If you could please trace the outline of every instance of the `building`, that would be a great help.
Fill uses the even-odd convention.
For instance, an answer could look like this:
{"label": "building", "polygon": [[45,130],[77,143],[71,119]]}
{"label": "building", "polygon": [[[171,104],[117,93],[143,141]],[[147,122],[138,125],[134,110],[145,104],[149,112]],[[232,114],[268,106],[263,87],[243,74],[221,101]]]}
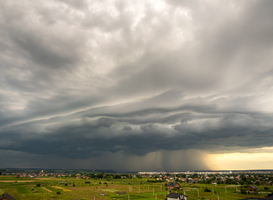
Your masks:
{"label": "building", "polygon": [[44,176],[44,174],[45,174],[43,170],[42,169],[40,173],[39,171],[39,176]]}
{"label": "building", "polygon": [[267,195],[265,199],[266,200],[273,200],[273,193],[271,193]]}
{"label": "building", "polygon": [[259,189],[256,187],[252,185],[248,185],[245,189],[246,191],[251,192],[259,192]]}
{"label": "building", "polygon": [[176,189],[180,189],[180,185],[176,182],[169,182],[167,185],[168,189],[170,190],[175,188]]}
{"label": "building", "polygon": [[170,193],[165,197],[168,197],[164,200],[187,200],[187,199],[186,195],[181,194],[177,193]]}
{"label": "building", "polygon": [[3,194],[1,197],[0,195],[0,200],[15,200],[12,196],[7,193]]}
{"label": "building", "polygon": [[273,200],[273,193],[268,194],[265,198],[259,197],[250,197],[242,199],[239,200]]}

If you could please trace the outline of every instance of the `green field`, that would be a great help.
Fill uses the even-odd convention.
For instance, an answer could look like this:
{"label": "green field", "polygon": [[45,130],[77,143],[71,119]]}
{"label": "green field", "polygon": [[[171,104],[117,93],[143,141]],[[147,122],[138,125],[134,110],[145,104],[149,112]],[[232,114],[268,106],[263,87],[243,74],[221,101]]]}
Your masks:
{"label": "green field", "polygon": [[[168,191],[165,186],[165,182],[156,182],[158,183],[148,182],[146,178],[126,179],[118,179],[104,180],[94,179],[88,180],[73,178],[46,178],[34,179],[9,177],[5,176],[0,176],[0,196],[4,193],[8,193],[18,200],[29,199],[27,200],[47,199],[51,200],[56,199],[85,200],[88,199],[128,200],[129,199],[136,200],[140,199],[155,200],[165,199]],[[267,194],[242,194],[236,191],[236,185],[220,185],[214,186],[211,184],[191,184],[181,183],[182,191],[171,191],[176,192],[184,193],[188,196],[188,200],[200,199],[213,200],[221,199],[219,200],[235,200],[252,196],[258,196],[262,197]],[[120,191],[126,192],[126,194],[118,195],[115,192]],[[260,191],[265,193],[264,186],[259,186]],[[272,191],[273,187],[267,185],[270,189],[266,191]],[[209,189],[212,192],[205,192],[205,188]],[[107,195],[105,196],[100,196],[101,192]],[[238,189],[241,186],[237,185]],[[36,185],[40,185],[40,187]]]}

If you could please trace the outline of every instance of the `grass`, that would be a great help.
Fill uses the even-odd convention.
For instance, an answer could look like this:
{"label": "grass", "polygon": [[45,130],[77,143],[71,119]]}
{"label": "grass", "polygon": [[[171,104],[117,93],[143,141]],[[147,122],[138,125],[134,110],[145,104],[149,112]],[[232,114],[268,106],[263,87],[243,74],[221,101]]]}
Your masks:
{"label": "grass", "polygon": [[[35,179],[30,179],[34,182],[19,182],[19,180],[24,180],[24,178],[4,177],[0,175],[0,195],[2,195],[5,191],[12,195],[16,200],[25,199],[34,200],[39,199],[43,200],[50,199],[58,199],[62,200],[69,199],[92,199],[111,200],[115,199],[124,200],[128,200],[128,194],[130,199],[135,200],[141,199],[148,200],[156,200],[165,199],[167,192],[165,187],[165,183],[153,183],[147,182],[147,179],[127,179],[99,180],[91,179],[89,183],[85,183],[87,180],[72,178],[57,178]],[[211,200],[217,200],[217,194],[220,200],[236,200],[247,197],[254,196],[264,197],[267,194],[249,195],[251,194],[243,195],[245,194],[236,193],[236,185],[227,185],[225,190],[225,185],[220,185],[214,186],[211,184],[190,184],[182,183],[181,186],[185,191],[176,191],[181,193],[185,192],[188,197],[188,200],[197,200],[202,199]],[[35,187],[39,184],[53,192],[49,192],[39,187]],[[123,191],[127,193],[124,195],[116,195],[116,191]],[[265,192],[264,186],[257,187],[263,192]],[[211,192],[205,192],[205,188],[211,189]],[[273,187],[267,185],[270,189],[266,191],[272,191]],[[100,193],[104,193],[108,196],[100,196]],[[9,181],[13,182],[1,182],[1,180]],[[103,184],[107,181],[107,185]],[[76,187],[72,187],[74,183]],[[60,191],[60,195],[56,193]],[[18,179],[18,182],[13,181]]]}
{"label": "grass", "polygon": [[26,188],[26,187],[19,185],[18,186],[14,186],[16,189],[18,193],[23,194],[29,193],[29,192]]}
{"label": "grass", "polygon": [[53,188],[53,187],[46,186],[44,187],[52,191],[52,192],[56,192],[54,193],[61,191],[61,190]]}
{"label": "grass", "polygon": [[65,192],[69,192],[72,191],[61,187],[55,186],[50,187],[53,188],[64,191]]}

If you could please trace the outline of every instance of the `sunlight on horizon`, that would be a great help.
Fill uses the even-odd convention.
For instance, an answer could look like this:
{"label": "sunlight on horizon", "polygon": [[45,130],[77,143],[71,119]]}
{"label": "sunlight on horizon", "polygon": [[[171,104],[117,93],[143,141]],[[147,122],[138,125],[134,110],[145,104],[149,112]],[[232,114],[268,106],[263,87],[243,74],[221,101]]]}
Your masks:
{"label": "sunlight on horizon", "polygon": [[[268,169],[272,169],[273,163],[273,151],[272,153],[273,148],[271,147],[266,147],[264,148],[260,148],[253,151],[251,151],[255,153],[235,153],[213,154],[209,154],[207,155],[209,163],[209,166],[214,170],[245,170]],[[270,151],[271,149],[271,152],[267,152]]]}

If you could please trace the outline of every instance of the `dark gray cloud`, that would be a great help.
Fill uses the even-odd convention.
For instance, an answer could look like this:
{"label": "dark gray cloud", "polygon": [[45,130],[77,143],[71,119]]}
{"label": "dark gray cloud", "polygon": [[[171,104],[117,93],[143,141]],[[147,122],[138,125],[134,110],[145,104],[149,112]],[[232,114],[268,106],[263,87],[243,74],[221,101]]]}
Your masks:
{"label": "dark gray cloud", "polygon": [[[62,163],[76,167],[106,167],[125,170],[188,170],[197,165],[204,169],[210,167],[203,158],[208,153],[246,152],[250,149],[265,147],[271,147],[273,110],[272,103],[272,68],[273,26],[270,20],[273,16],[271,0],[246,2],[230,1],[226,2],[212,1],[138,1],[134,2],[120,1],[55,1],[51,0],[43,3],[6,1],[0,3],[0,149],[12,159],[7,166],[38,166],[39,162],[32,161],[40,156],[46,161],[53,159],[53,164],[47,167],[63,167]],[[194,154],[199,162],[190,159]],[[139,166],[139,162],[148,164]],[[72,164],[76,159],[78,164]]]}

